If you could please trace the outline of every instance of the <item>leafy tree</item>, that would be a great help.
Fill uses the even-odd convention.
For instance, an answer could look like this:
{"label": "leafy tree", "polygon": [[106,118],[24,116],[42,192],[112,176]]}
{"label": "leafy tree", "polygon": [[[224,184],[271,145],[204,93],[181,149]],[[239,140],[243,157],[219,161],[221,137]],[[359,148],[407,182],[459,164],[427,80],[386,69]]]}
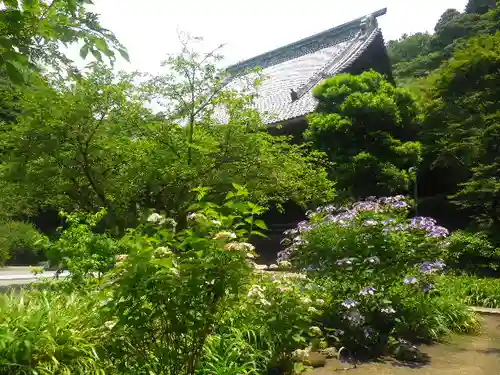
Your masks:
{"label": "leafy tree", "polygon": [[392,63],[395,64],[399,63],[403,61],[408,61],[413,59],[422,54],[427,52],[429,48],[429,43],[432,36],[428,33],[417,33],[410,35],[404,34],[400,39],[391,41],[388,42],[388,50],[390,58]]}
{"label": "leafy tree", "polygon": [[[229,90],[213,63],[218,59],[215,53],[201,54],[190,52],[184,47],[182,54],[167,61],[168,74],[156,77],[145,77],[139,74],[115,74],[98,63],[83,78],[70,85],[63,81],[45,81],[37,76],[36,90],[19,88],[19,99],[14,105],[21,113],[16,122],[5,125],[0,135],[0,142],[4,148],[3,162],[0,166],[1,211],[5,216],[36,215],[44,209],[94,212],[103,207],[108,211],[108,225],[124,228],[133,225],[139,213],[148,209],[165,210],[173,217],[183,217],[194,199],[193,188],[205,186],[211,189],[211,198],[218,202],[235,183],[248,186],[254,200],[267,206],[293,201],[304,206],[312,202],[318,203],[331,198],[334,191],[325,169],[327,161],[323,155],[289,143],[288,138],[269,135],[257,112],[251,108],[251,96]],[[156,100],[160,101],[164,113],[155,114],[143,104]],[[226,120],[221,121],[219,108],[224,110]]]}
{"label": "leafy tree", "polygon": [[447,24],[455,18],[459,16],[460,16],[461,13],[455,9],[447,9],[441,16],[434,29],[436,33],[440,33]]}
{"label": "leafy tree", "polygon": [[397,88],[389,83],[378,73],[372,71],[356,76],[344,74],[328,79],[314,89],[313,94],[319,101],[316,113],[309,116],[309,127],[305,134],[306,138],[312,141],[316,148],[325,152],[333,163],[332,178],[337,181],[337,188],[350,197],[362,197],[407,191],[413,179],[413,175],[408,168],[417,167],[420,159],[420,144],[414,141],[418,129],[416,121],[418,110],[413,98],[406,90]]}
{"label": "leafy tree", "polygon": [[0,204],[4,215],[32,215],[44,208],[64,209],[69,210],[80,209],[92,211],[102,206],[117,212],[126,210],[137,190],[134,179],[130,179],[130,173],[138,164],[133,162],[143,155],[133,137],[138,134],[138,128],[151,113],[145,109],[142,100],[135,96],[134,88],[130,81],[134,75],[114,75],[104,67],[96,67],[95,71],[82,80],[69,84],[61,81],[49,82],[39,77],[33,77],[37,82],[27,90],[20,89],[18,107],[21,113],[16,122],[4,125],[0,137],[5,152],[0,171],[4,179],[1,186],[4,195]]}
{"label": "leafy tree", "polygon": [[17,264],[25,264],[36,261],[39,257],[37,253],[44,248],[47,243],[46,239],[31,224],[18,221],[7,221],[0,224],[0,265],[2,265],[6,262]]}
{"label": "leafy tree", "polygon": [[492,233],[497,233],[500,226],[500,208],[499,159],[500,112],[499,97],[497,88],[500,84],[500,33],[488,36],[481,36],[470,40],[466,48],[456,52],[453,58],[443,65],[432,77],[433,88],[429,94],[428,116],[426,122],[427,132],[426,146],[435,166],[448,172],[445,176],[457,185],[462,186],[454,191],[453,199],[475,217],[476,224]]}
{"label": "leafy tree", "polygon": [[469,0],[466,6],[465,11],[468,13],[475,13],[482,14],[486,13],[490,10],[495,8],[495,0]]}
{"label": "leafy tree", "polygon": [[168,69],[166,74],[153,77],[146,83],[146,89],[162,108],[164,121],[154,132],[153,137],[159,144],[173,152],[169,157],[179,163],[182,173],[176,173],[175,189],[166,189],[165,184],[174,183],[173,179],[166,179],[157,172],[165,170],[166,159],[158,158],[159,164],[151,169],[155,176],[149,180],[154,182],[147,188],[159,197],[156,202],[165,202],[164,207],[175,207],[176,212],[182,212],[181,206],[191,190],[199,186],[207,186],[220,197],[229,190],[234,182],[247,186],[259,203],[268,206],[271,202],[278,206],[290,200],[303,206],[310,202],[319,203],[332,195],[332,184],[328,181],[325,169],[326,161],[320,153],[308,151],[305,146],[291,145],[286,137],[278,137],[269,135],[258,112],[252,109],[253,94],[262,78],[257,74],[236,91],[229,86],[230,80],[226,72],[217,68],[217,63],[221,57],[218,53],[220,47],[207,53],[200,53],[197,49],[201,39],[187,35],[179,35],[182,47],[180,55],[171,57],[163,63]]}
{"label": "leafy tree", "polygon": [[472,12],[460,13],[453,9],[445,11],[436,25],[434,34],[417,34],[409,37],[405,35],[400,40],[388,42],[388,51],[394,65],[393,69],[395,77],[400,81],[413,83],[417,77],[425,77],[435,70],[445,61],[452,57],[455,51],[464,47],[468,39],[475,36],[492,34],[500,30],[499,11],[494,5],[489,7],[487,12]]}
{"label": "leafy tree", "polygon": [[11,80],[15,82],[23,81],[26,70],[30,68],[52,66],[57,73],[61,68],[68,68],[71,72],[76,73],[72,63],[60,50],[60,44],[68,46],[77,42],[84,42],[80,53],[84,59],[89,52],[98,60],[102,60],[102,54],[114,60],[116,50],[124,57],[128,59],[127,53],[125,49],[111,32],[100,25],[96,14],[90,12],[85,8],[93,2],[89,0],[1,0],[0,5],[1,9],[0,14],[0,70],[5,70]]}

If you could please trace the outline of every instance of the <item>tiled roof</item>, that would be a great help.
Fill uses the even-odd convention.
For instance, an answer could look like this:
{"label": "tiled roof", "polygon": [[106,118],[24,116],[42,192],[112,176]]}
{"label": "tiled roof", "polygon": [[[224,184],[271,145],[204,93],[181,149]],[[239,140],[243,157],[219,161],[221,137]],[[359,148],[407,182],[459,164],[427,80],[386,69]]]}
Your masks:
{"label": "tiled roof", "polygon": [[[247,71],[258,67],[263,68],[261,72],[264,76],[264,81],[258,89],[254,103],[257,110],[263,114],[266,123],[273,123],[280,122],[311,113],[316,108],[316,101],[312,95],[312,88],[323,79],[333,76],[343,71],[352,64],[380,32],[375,18],[386,13],[386,8],[368,16],[355,20],[343,25],[312,36],[291,44],[228,67],[226,71],[234,77],[228,88],[236,89],[241,88],[245,81]],[[292,99],[292,89],[295,93],[295,100]]]}

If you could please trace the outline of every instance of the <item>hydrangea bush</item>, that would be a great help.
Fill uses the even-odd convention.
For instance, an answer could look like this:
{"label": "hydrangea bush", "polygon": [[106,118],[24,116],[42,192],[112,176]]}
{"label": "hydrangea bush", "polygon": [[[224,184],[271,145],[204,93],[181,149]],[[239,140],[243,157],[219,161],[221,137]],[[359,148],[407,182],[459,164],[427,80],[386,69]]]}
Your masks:
{"label": "hydrangea bush", "polygon": [[[230,342],[237,336],[244,337],[239,347],[244,348],[251,346],[252,350],[242,351],[235,360],[240,363],[253,363],[252,373],[265,373],[270,367],[286,369],[290,364],[294,353],[298,353],[311,344],[319,347],[325,343],[323,333],[317,323],[326,302],[323,298],[327,290],[308,278],[305,273],[278,273],[260,272],[254,276],[246,294],[242,295],[239,303],[234,305],[234,309],[226,311],[221,324],[222,329],[219,333],[217,342],[223,341]],[[256,350],[260,353],[266,353],[265,357],[259,357],[257,361],[251,359],[248,355]]]}
{"label": "hydrangea bush", "polygon": [[206,189],[198,189],[198,202],[187,216],[187,228],[177,231],[175,222],[157,213],[149,214],[146,223],[130,231],[121,241],[121,248],[127,249],[127,253],[117,257],[118,264],[106,277],[106,289],[109,299],[103,307],[108,311],[111,328],[110,350],[119,369],[133,373],[176,374],[194,374],[199,368],[208,339],[220,328],[222,314],[239,301],[239,294],[245,293],[253,269],[249,258],[255,256],[253,247],[248,241],[248,237],[259,224],[254,218],[265,210],[248,201],[248,191],[236,185],[236,192],[229,193],[223,206],[205,201]]}
{"label": "hydrangea bush", "polygon": [[[449,328],[458,329],[464,325],[473,328],[478,325],[465,307],[441,297],[435,287],[435,280],[446,266],[443,260],[446,253],[448,230],[438,225],[434,219],[426,217],[408,218],[410,204],[402,195],[393,197],[371,198],[341,208],[329,205],[308,213],[308,220],[299,223],[297,228],[287,231],[285,241],[286,249],[279,254],[278,262],[290,262],[295,268],[307,271],[322,285],[330,290],[331,296],[322,316],[324,327],[331,340],[355,350],[371,352],[398,344],[398,339],[436,339]],[[456,319],[440,317],[440,310],[457,309]]]}

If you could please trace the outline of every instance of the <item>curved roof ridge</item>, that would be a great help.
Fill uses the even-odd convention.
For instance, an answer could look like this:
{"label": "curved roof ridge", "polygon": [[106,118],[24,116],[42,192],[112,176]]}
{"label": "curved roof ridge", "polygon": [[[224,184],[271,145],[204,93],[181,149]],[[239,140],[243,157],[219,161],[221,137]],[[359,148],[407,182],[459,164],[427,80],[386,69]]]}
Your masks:
{"label": "curved roof ridge", "polygon": [[330,71],[333,66],[338,65],[338,63],[344,60],[347,56],[351,55],[354,51],[359,45],[359,40],[362,34],[361,30],[353,39],[352,41],[342,54],[335,55],[329,60],[319,69],[311,77],[307,82],[300,86],[296,90],[298,98],[302,97],[306,93],[322,79],[326,71]]}
{"label": "curved roof ridge", "polygon": [[313,88],[321,80],[330,77],[347,68],[365,49],[373,40],[380,31],[381,30],[377,27],[371,29],[366,33],[361,34],[354,40],[345,53],[335,56],[329,61],[310,78],[308,82],[299,87],[296,91],[299,98]]}
{"label": "curved roof ridge", "polygon": [[292,43],[286,45],[232,65],[226,68],[226,71],[231,74],[254,68],[258,66],[264,68],[271,66],[329,47],[346,41],[355,38],[360,30],[364,25],[364,21],[368,18],[376,18],[386,14],[388,8],[384,8],[367,15],[341,25],[313,35]]}

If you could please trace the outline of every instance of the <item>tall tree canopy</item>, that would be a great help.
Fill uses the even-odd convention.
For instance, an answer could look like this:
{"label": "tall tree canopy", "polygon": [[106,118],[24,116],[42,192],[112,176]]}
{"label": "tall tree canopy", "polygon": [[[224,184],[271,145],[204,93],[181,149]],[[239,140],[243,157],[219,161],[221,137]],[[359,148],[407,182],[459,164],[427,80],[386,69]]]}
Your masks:
{"label": "tall tree canopy", "polygon": [[496,0],[469,0],[466,6],[465,11],[468,13],[475,13],[482,14],[486,13],[490,10],[495,8],[495,6]]}
{"label": "tall tree canopy", "polygon": [[[493,3],[479,0],[475,1],[471,0],[467,8],[471,10],[461,13],[451,8],[444,12],[435,26],[435,31],[433,35],[418,33],[410,36],[405,35],[398,40],[388,42],[388,50],[393,66],[394,75],[400,81],[405,82],[412,81],[420,77],[426,77],[442,63],[453,56],[454,51],[465,46],[468,39],[475,36],[493,34],[500,29],[500,9]],[[487,8],[481,8],[483,3],[488,3]]]}
{"label": "tall tree canopy", "polygon": [[126,49],[119,43],[114,34],[100,25],[97,15],[88,11],[87,6],[92,4],[92,0],[1,0],[0,5],[0,71],[5,70],[12,81],[19,82],[24,80],[24,74],[27,69],[51,66],[57,74],[61,70],[67,70],[71,73],[77,73],[71,61],[60,49],[61,44],[67,46],[77,42],[84,42],[80,53],[84,59],[90,51],[96,59],[101,60],[103,54],[113,61],[116,50],[124,57],[128,59]]}
{"label": "tall tree canopy", "polygon": [[456,52],[451,60],[445,63],[430,79],[432,86],[428,98],[426,125],[426,143],[429,160],[434,160],[434,166],[448,173],[441,173],[442,178],[452,181],[454,186],[458,186],[454,192],[453,199],[461,206],[469,211],[476,220],[476,224],[492,233],[498,233],[500,229],[500,98],[498,90],[500,86],[500,32],[493,35],[476,37],[470,40],[466,47]]}
{"label": "tall tree canopy", "polygon": [[[194,197],[191,189],[201,186],[210,187],[213,200],[220,200],[234,183],[246,185],[255,200],[266,205],[280,205],[291,200],[304,206],[315,201],[319,203],[331,199],[334,189],[325,169],[328,161],[320,153],[310,152],[303,146],[291,145],[286,137],[274,137],[268,134],[257,112],[251,108],[251,96],[228,90],[223,81],[223,74],[213,65],[218,58],[215,53],[201,54],[184,46],[182,53],[166,61],[167,74],[153,77],[136,74],[115,74],[102,65],[95,65],[80,79],[71,84],[60,79],[50,80],[34,75],[33,89],[18,88],[17,99],[12,105],[20,111],[16,120],[3,126],[0,138],[4,151],[0,172],[0,212],[9,216],[36,215],[44,209],[97,211],[101,206],[107,209],[114,224],[121,228],[133,222],[142,209],[166,210],[173,216],[183,217]],[[164,106],[163,116],[153,113],[144,103],[157,100]],[[226,120],[221,122],[217,114],[217,108],[225,108]]]}
{"label": "tall tree canopy", "polygon": [[338,189],[348,196],[355,197],[390,194],[400,192],[407,192],[412,180],[412,174],[408,169],[418,166],[420,155],[420,144],[415,139],[418,129],[417,106],[408,91],[393,86],[378,73],[372,71],[356,76],[344,74],[327,79],[314,89],[313,94],[319,101],[318,107],[315,113],[309,116],[309,126],[305,135],[317,149],[326,152],[333,164],[331,176],[336,180]]}

